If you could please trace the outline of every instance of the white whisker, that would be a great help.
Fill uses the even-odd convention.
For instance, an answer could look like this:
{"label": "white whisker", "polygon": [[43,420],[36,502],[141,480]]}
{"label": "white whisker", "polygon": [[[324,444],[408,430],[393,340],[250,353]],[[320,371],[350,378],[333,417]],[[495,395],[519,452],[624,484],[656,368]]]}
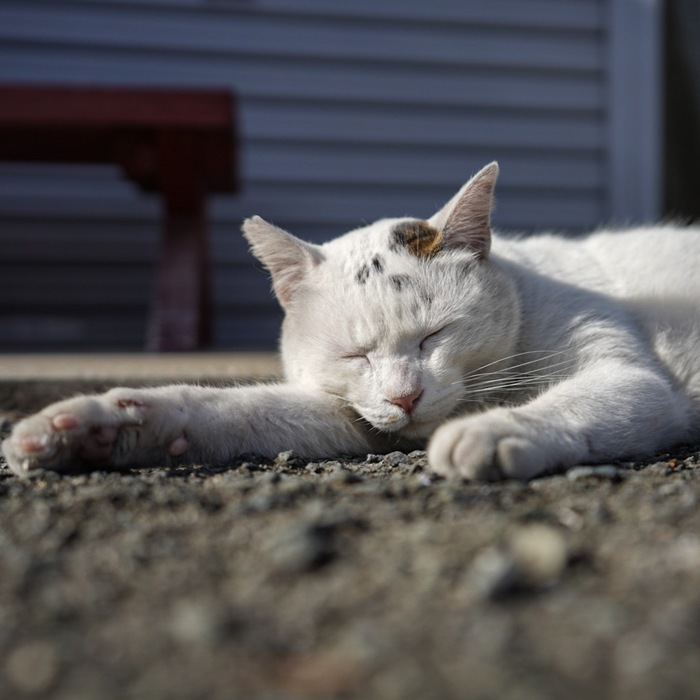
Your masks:
{"label": "white whisker", "polygon": [[[460,405],[470,404],[484,407],[491,404],[508,405],[517,405],[517,401],[509,401],[504,397],[521,392],[531,393],[547,390],[554,383],[567,379],[576,363],[575,358],[567,357],[564,351],[551,352],[547,351],[528,351],[490,362],[471,371],[455,384],[461,385],[465,395],[459,401]],[[509,363],[501,369],[495,369],[500,364],[512,361],[522,358],[522,362]],[[538,369],[535,365],[552,362]]]}
{"label": "white whisker", "polygon": [[[519,366],[506,368],[502,370],[483,373],[479,373],[471,372],[463,378],[462,383],[466,386],[472,383],[478,384],[491,380],[488,378],[515,377],[540,376],[557,371],[573,368],[576,364],[572,361],[564,361],[554,363],[541,369],[529,369],[524,371],[520,371]],[[522,366],[531,363],[524,363]]]}
{"label": "white whisker", "polygon": [[500,370],[496,370],[496,372],[511,370],[526,366],[532,364],[545,361],[561,355],[565,355],[567,351],[546,351],[526,351],[501,358],[482,365],[469,372],[467,377],[477,373],[481,373],[484,369],[521,357],[537,354],[541,355],[541,357],[533,359],[514,365],[509,365]]}
{"label": "white whisker", "polygon": [[523,382],[531,380],[543,380],[552,378],[563,379],[569,376],[569,373],[560,371],[562,369],[566,369],[553,366],[549,371],[541,373],[532,372],[522,373],[512,373],[504,372],[494,378],[481,380],[479,377],[471,377],[469,380],[460,382],[465,389],[469,389],[472,387],[481,387],[495,385],[505,381],[512,382]]}
{"label": "white whisker", "polygon": [[552,385],[553,381],[562,378],[549,377],[545,378],[535,378],[519,381],[505,382],[491,386],[483,387],[478,387],[469,390],[468,395],[485,394],[497,394],[503,391],[517,391],[524,388],[530,388],[543,387],[547,388]]}

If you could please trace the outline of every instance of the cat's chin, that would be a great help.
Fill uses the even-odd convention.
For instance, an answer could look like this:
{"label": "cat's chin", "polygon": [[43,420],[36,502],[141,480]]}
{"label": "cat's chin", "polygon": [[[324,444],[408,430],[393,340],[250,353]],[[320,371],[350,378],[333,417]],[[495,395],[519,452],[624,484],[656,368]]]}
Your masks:
{"label": "cat's chin", "polygon": [[417,439],[421,440],[428,439],[441,424],[443,422],[439,420],[432,420],[428,421],[410,421],[404,428],[400,429],[401,435],[411,439]]}
{"label": "cat's chin", "polygon": [[364,418],[372,427],[381,432],[386,433],[392,433],[403,432],[410,424],[410,420],[407,415],[391,420],[372,420],[366,417]]}
{"label": "cat's chin", "polygon": [[399,434],[404,437],[421,440],[429,438],[432,434],[442,422],[441,420],[431,420],[423,421],[411,419],[409,416],[405,416],[395,421],[368,421],[375,429],[383,433]]}

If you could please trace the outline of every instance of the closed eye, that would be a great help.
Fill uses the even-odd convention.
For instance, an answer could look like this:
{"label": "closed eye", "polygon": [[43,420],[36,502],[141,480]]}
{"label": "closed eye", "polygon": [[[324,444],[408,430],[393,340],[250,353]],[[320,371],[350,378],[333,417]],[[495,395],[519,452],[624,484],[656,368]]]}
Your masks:
{"label": "closed eye", "polygon": [[351,354],[342,356],[343,361],[344,360],[361,360],[369,363],[369,359],[366,354],[358,353],[356,354]]}
{"label": "closed eye", "polygon": [[432,339],[434,339],[445,330],[445,327],[442,327],[431,333],[425,336],[420,343],[420,349],[422,350],[429,346]]}

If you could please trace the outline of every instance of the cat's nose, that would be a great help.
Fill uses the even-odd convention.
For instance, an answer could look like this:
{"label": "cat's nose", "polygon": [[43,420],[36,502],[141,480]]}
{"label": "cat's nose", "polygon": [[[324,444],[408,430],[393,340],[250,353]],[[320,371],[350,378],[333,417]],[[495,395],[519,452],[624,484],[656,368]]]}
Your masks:
{"label": "cat's nose", "polygon": [[424,390],[420,389],[406,395],[388,398],[389,402],[400,407],[408,413],[411,412],[416,402],[422,394]]}

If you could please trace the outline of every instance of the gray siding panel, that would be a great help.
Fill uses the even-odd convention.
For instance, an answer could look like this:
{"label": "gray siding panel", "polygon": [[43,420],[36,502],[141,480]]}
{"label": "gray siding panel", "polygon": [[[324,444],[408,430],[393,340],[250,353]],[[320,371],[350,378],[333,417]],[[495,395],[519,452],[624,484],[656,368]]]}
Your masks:
{"label": "gray siding panel", "polygon": [[563,71],[543,72],[516,68],[493,71],[482,68],[450,70],[403,65],[370,67],[345,63],[338,65],[328,62],[309,65],[293,59],[270,63],[263,58],[237,58],[172,55],[168,56],[143,50],[131,50],[55,47],[17,45],[0,49],[2,77],[6,79],[38,81],[37,74],[50,62],[52,72],[63,74],[62,82],[145,85],[155,84],[174,85],[233,86],[243,99],[243,108],[252,100],[314,106],[319,103],[360,108],[378,107],[415,108],[423,111],[447,109],[454,110],[510,111],[520,110],[527,115],[533,112],[569,117],[582,116],[594,120],[599,119],[605,107],[605,94],[600,74]]}
{"label": "gray siding panel", "polygon": [[478,1],[470,0],[433,0],[429,3],[412,3],[393,0],[354,0],[350,2],[330,2],[326,0],[217,0],[73,0],[73,4],[97,3],[114,6],[152,7],[159,6],[209,12],[246,11],[273,13],[279,16],[334,17],[359,20],[363,22],[384,20],[394,24],[405,20],[423,25],[436,23],[465,24],[470,26],[511,27],[520,31],[528,27],[571,30],[575,29],[599,31],[602,23],[601,17],[602,5],[596,0],[492,0]]}
{"label": "gray siding panel", "polygon": [[610,218],[623,225],[630,220],[652,223],[658,218],[661,207],[662,191],[659,185],[659,173],[663,167],[662,142],[662,114],[663,90],[661,74],[662,70],[662,27],[663,5],[658,2],[634,2],[630,0],[611,0],[612,24],[613,33],[610,43],[610,79],[609,83],[610,119],[610,158],[609,205]]}
{"label": "gray siding panel", "polygon": [[0,38],[10,42],[36,42],[75,45],[118,46],[125,49],[186,52],[214,55],[218,54],[260,56],[266,59],[346,60],[366,63],[390,63],[450,66],[513,66],[513,55],[519,56],[526,67],[590,70],[602,69],[603,56],[586,33],[544,30],[533,28],[512,32],[499,27],[475,26],[468,24],[382,21],[358,22],[336,17],[277,15],[271,13],[237,12],[234,21],[224,21],[234,13],[161,11],[148,7],[127,9],[122,6],[93,6],[87,14],[84,6],[58,2],[42,6],[42,16],[39,22],[31,2],[16,2],[0,8]]}
{"label": "gray siding panel", "polygon": [[[495,158],[502,163],[496,223],[501,228],[525,230],[545,228],[579,230],[597,225],[606,216],[609,181],[607,113],[607,0],[441,0],[420,4],[394,0],[357,0],[345,3],[309,0],[5,0],[0,7],[0,81],[231,87],[238,93],[241,119],[244,191],[232,197],[215,197],[211,203],[217,345],[247,347],[273,345],[280,314],[269,295],[269,282],[248,254],[239,230],[241,219],[256,212],[317,242],[380,216],[431,215],[473,171]],[[13,288],[11,299],[0,308],[0,335],[17,347],[40,347],[43,341],[65,345],[137,347],[142,343],[153,266],[158,244],[158,203],[122,180],[112,167],[0,165],[0,272]]]}

